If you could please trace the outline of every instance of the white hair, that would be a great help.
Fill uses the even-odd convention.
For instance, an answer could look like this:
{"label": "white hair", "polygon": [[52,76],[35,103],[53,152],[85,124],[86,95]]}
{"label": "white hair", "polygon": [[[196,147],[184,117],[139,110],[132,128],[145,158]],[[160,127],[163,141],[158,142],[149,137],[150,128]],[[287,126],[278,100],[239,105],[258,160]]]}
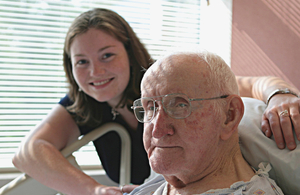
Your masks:
{"label": "white hair", "polygon": [[[209,70],[209,75],[207,78],[208,87],[212,89],[214,92],[214,96],[230,95],[234,94],[239,95],[239,92],[238,87],[234,73],[232,72],[230,68],[222,58],[216,54],[207,51],[203,51],[198,53],[198,55],[201,59],[205,61]],[[213,105],[217,114],[220,114],[222,110],[227,103],[224,99],[220,99],[216,101],[213,101]]]}
{"label": "white hair", "polygon": [[232,72],[230,68],[222,58],[216,54],[206,51],[199,53],[199,56],[207,63],[210,73],[209,78],[208,76],[210,88],[211,87],[215,91],[217,96],[224,95],[234,94],[239,95],[238,87],[234,73]]}
{"label": "white hair", "polygon": [[210,86],[209,87],[214,90],[216,94],[215,95],[217,96],[231,94],[235,94],[239,95],[238,86],[236,82],[235,76],[233,72],[232,72],[230,68],[222,58],[216,54],[203,49],[195,48],[189,48],[185,49],[179,48],[171,48],[173,49],[166,52],[165,52],[163,56],[160,60],[166,58],[171,55],[183,54],[184,55],[196,55],[200,57],[199,65],[202,61],[206,62],[209,73],[208,82]]}
{"label": "white hair", "polygon": [[[199,62],[198,60],[199,65],[204,63],[208,69],[209,75],[205,78],[208,84],[208,86],[212,91],[215,97],[225,95],[230,95],[234,94],[239,95],[238,87],[234,73],[232,72],[230,68],[222,58],[216,54],[203,49],[195,48],[189,48],[185,49],[181,48],[171,48],[173,49],[166,52],[165,51],[163,56],[158,61],[162,60],[170,56],[175,55],[191,55],[195,56],[195,55],[199,57]],[[216,112],[220,112],[222,108],[226,105],[226,100],[222,99],[218,99],[220,100],[213,101]]]}

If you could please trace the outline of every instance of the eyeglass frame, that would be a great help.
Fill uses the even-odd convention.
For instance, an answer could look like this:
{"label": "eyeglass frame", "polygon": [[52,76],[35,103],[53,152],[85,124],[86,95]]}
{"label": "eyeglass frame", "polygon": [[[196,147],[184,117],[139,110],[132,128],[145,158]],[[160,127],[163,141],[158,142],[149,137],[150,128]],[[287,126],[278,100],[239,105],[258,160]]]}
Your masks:
{"label": "eyeglass frame", "polygon": [[[221,99],[226,98],[230,95],[224,95],[216,97],[208,98],[189,98],[189,96],[183,93],[173,93],[171,94],[164,95],[160,96],[148,97],[143,97],[135,100],[133,103],[139,100],[147,98],[152,99],[154,103],[154,110],[153,115],[149,121],[145,122],[138,119],[135,109],[136,106],[131,106],[131,109],[133,109],[134,113],[135,116],[138,121],[142,123],[148,123],[152,121],[156,114],[156,112],[159,107],[156,108],[155,104],[157,101],[161,101],[162,103],[163,108],[166,113],[172,118],[177,119],[183,119],[189,117],[192,112],[192,110],[190,110],[190,113],[186,116],[181,118],[177,118],[170,116],[169,111],[168,113],[164,105],[164,101],[163,101],[165,97],[172,95],[183,95],[187,97],[188,98],[189,106],[192,108],[191,102],[194,101],[212,100],[217,99]],[[162,97],[162,99],[160,100],[155,100],[152,98],[159,98]],[[145,110],[144,107],[143,109]]]}

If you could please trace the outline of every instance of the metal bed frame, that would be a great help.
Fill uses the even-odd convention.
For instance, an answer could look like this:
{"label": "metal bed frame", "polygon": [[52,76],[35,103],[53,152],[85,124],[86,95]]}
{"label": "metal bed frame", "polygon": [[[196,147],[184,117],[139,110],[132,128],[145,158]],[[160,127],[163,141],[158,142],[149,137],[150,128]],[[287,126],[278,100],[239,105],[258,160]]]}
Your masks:
{"label": "metal bed frame", "polygon": [[[110,131],[114,131],[118,133],[121,139],[121,152],[120,175],[119,185],[121,186],[126,184],[130,184],[131,162],[131,141],[128,133],[124,127],[119,124],[115,123],[106,123],[85,135],[80,139],[71,144],[62,150],[61,153],[76,167],[80,169],[75,159],[72,154],[74,152],[91,141],[93,141]],[[13,180],[7,184],[3,186],[0,190],[0,195],[16,195],[21,191],[17,189],[19,188],[30,187],[30,185],[33,185],[34,179],[27,175],[28,174],[23,173],[23,174]],[[60,194],[58,191],[52,194]]]}

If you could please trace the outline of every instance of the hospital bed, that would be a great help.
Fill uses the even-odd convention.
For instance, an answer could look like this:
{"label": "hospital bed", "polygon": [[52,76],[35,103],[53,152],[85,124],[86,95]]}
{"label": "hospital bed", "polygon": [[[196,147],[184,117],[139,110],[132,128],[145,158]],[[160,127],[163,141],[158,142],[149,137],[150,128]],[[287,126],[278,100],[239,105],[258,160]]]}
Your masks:
{"label": "hospital bed", "polygon": [[[130,183],[131,161],[131,141],[128,133],[124,127],[119,124],[115,123],[106,123],[87,134],[64,149],[61,152],[70,162],[72,164],[79,169],[80,168],[72,154],[74,152],[91,141],[93,141],[110,131],[114,131],[118,133],[121,139],[121,152],[120,175],[120,186]],[[4,186],[0,190],[0,195],[33,195],[37,194],[37,191],[41,192],[41,190],[44,194],[51,195],[57,195],[62,194],[45,186],[39,183],[26,174],[22,174]]]}

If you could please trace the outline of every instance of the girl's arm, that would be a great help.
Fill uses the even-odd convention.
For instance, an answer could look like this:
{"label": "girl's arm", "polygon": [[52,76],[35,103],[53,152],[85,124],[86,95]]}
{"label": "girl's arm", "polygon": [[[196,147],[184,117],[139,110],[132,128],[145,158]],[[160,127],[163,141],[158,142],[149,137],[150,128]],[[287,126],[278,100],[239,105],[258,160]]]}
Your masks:
{"label": "girl's arm", "polygon": [[[266,109],[262,117],[262,130],[269,138],[273,133],[278,148],[282,149],[286,146],[291,150],[296,148],[293,132],[293,128],[299,141],[300,141],[300,105],[299,90],[292,85],[277,77],[242,77],[238,76],[236,77],[239,88],[240,95],[244,97],[252,97],[263,101],[268,104]],[[288,114],[282,114],[286,110]]]}
{"label": "girl's arm", "polygon": [[92,178],[76,168],[59,152],[61,150],[71,143],[78,139],[80,132],[75,122],[63,106],[58,104],[43,121],[41,124],[36,127],[25,141],[13,159],[14,165],[21,171],[26,173],[33,178],[43,184],[60,192],[73,195],[92,194],[122,194],[119,188],[115,187],[109,187],[99,184]]}

